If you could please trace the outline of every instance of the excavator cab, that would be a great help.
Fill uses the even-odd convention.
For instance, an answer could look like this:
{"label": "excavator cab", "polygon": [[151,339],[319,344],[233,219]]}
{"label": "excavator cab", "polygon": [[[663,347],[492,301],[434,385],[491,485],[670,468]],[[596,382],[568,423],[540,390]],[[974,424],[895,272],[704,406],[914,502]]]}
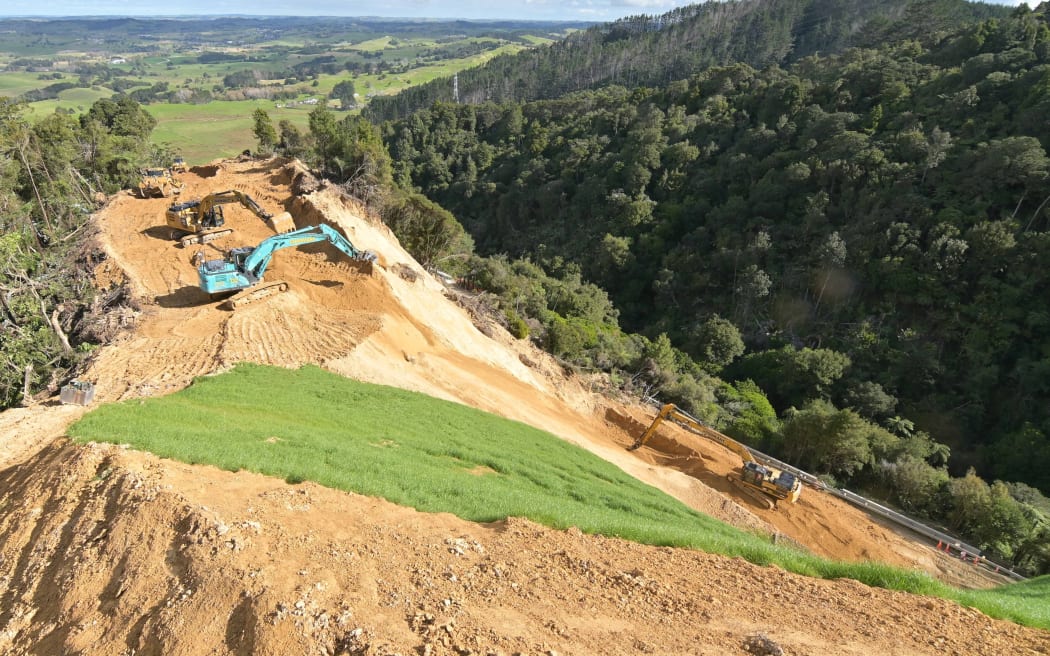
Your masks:
{"label": "excavator cab", "polygon": [[741,471],[741,477],[743,481],[749,484],[761,487],[763,482],[768,479],[771,473],[770,470],[756,462],[745,462]]}
{"label": "excavator cab", "polygon": [[172,204],[167,211],[166,215],[169,226],[187,233],[196,233],[203,229],[211,229],[223,226],[225,222],[221,207],[215,206],[200,212],[201,201],[196,200]]}
{"label": "excavator cab", "polygon": [[198,200],[173,204],[166,213],[166,222],[168,226],[180,232],[172,234],[172,239],[178,239],[183,246],[206,243],[231,233],[232,229],[220,229],[225,223],[222,205],[237,202],[249,209],[279,234],[295,230],[294,220],[287,211],[275,216],[264,209],[250,196],[238,190],[233,189],[210,194]]}
{"label": "excavator cab", "polygon": [[783,491],[787,498],[791,496],[796,488],[798,479],[795,475],[787,471],[783,471],[773,481],[777,488]]}
{"label": "excavator cab", "polygon": [[227,262],[232,264],[237,267],[238,270],[244,270],[246,267],[246,261],[247,259],[255,249],[254,247],[246,246],[234,248],[228,251],[225,258]]}
{"label": "excavator cab", "polygon": [[217,228],[223,226],[225,222],[223,211],[221,206],[213,206],[210,210],[206,211],[201,221],[201,225],[206,228]]}

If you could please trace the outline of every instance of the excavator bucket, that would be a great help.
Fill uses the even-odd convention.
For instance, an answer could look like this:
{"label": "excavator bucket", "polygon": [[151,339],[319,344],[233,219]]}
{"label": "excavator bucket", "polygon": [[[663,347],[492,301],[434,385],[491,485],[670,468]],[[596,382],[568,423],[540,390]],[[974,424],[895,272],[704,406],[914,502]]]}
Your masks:
{"label": "excavator bucket", "polygon": [[266,220],[267,224],[278,234],[283,233],[290,232],[296,229],[296,226],[294,220],[289,212],[283,212]]}
{"label": "excavator bucket", "polygon": [[353,264],[359,274],[370,276],[374,273],[374,264],[376,260],[375,255],[369,252],[365,252],[363,257],[355,258]]}

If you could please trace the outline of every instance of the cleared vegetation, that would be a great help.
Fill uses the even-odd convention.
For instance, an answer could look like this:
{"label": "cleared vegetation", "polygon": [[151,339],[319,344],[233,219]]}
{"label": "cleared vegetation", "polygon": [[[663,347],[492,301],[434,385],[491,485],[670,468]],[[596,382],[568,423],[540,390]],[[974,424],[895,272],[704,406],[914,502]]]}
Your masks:
{"label": "cleared vegetation", "polygon": [[1048,577],[988,591],[959,591],[923,575],[873,563],[834,563],[783,546],[773,545],[694,511],[664,493],[643,484],[603,460],[548,433],[460,405],[389,387],[364,384],[311,367],[291,370],[243,364],[223,375],[197,379],[192,386],[174,395],[100,407],[70,428],[76,440],[124,444],[189,463],[213,465],[230,471],[248,470],[282,478],[292,483],[310,480],[329,487],[379,497],[426,512],[448,512],[472,521],[489,522],[519,515],[555,528],[577,527],[584,532],[615,536],[647,544],[695,548],[824,578],[851,578],[875,586],[955,599],[993,616],[1050,629],[1050,611],[1045,603],[1050,586]]}

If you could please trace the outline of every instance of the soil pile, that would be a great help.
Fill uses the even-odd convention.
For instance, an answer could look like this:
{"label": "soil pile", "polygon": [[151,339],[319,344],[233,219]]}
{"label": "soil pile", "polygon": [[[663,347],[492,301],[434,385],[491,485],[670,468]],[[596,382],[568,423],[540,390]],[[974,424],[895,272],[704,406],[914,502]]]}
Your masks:
{"label": "soil pile", "polygon": [[1050,649],[1050,634],[987,618],[950,602],[865,587],[854,582],[816,580],[688,550],[650,547],[568,531],[553,531],[518,518],[483,526],[446,515],[423,514],[371,498],[342,493],[310,484],[291,486],[270,478],[161,461],[149,455],[109,446],[75,446],[56,440],[25,464],[0,474],[0,490],[8,499],[17,490],[21,505],[9,506],[0,521],[3,571],[0,652],[10,654],[153,654],[171,656],[199,654],[370,654],[740,654],[762,637],[787,654],[1038,654]]}
{"label": "soil pile", "polygon": [[[731,653],[780,648],[790,654],[1047,653],[1050,634],[995,621],[949,602],[866,588],[851,581],[817,581],[716,556],[545,529],[521,519],[483,526],[443,515],[425,515],[367,497],[167,461],[113,447],[70,445],[61,436],[81,408],[46,406],[0,413],[0,503],[0,653],[166,654],[502,654]],[[982,584],[974,570],[906,537],[837,500],[807,489],[798,505],[767,512],[725,486],[724,473],[739,464],[722,448],[669,426],[642,451],[626,451],[653,413],[596,396],[544,354],[468,314],[445,287],[420,268],[388,232],[329,187],[296,197],[290,187],[304,188],[298,169],[280,162],[223,162],[185,174],[184,199],[236,187],[271,212],[291,211],[299,227],[325,221],[341,229],[358,248],[379,252],[380,264],[370,274],[325,245],[278,251],[265,279],[288,281],[290,291],[231,313],[200,292],[191,260],[198,249],[210,260],[232,246],[254,245],[273,234],[263,221],[241,206],[224,207],[231,235],[202,247],[178,248],[162,222],[167,200],[116,196],[97,217],[101,245],[110,257],[97,270],[99,285],[126,280],[142,308],[121,341],[101,349],[88,375],[101,402],[167,393],[242,360],[292,367],[311,362],[354,378],[416,390],[526,422],[581,445],[704,512],[751,530],[785,536],[823,555],[850,560],[876,559],[933,572],[954,583]]]}

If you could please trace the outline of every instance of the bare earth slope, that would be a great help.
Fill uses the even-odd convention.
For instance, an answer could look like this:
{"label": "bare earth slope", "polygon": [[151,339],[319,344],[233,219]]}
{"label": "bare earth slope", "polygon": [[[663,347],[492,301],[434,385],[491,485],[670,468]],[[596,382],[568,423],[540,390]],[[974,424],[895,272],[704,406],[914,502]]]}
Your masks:
{"label": "bare earth slope", "polygon": [[[0,413],[0,653],[23,654],[628,654],[744,654],[747,641],[763,633],[791,654],[1050,654],[1050,634],[997,621],[949,602],[872,589],[850,581],[817,581],[716,556],[544,529],[522,519],[482,526],[445,515],[426,515],[366,497],[252,475],[184,465],[113,447],[71,445],[61,437],[82,408],[46,405]],[[724,449],[670,427],[639,452],[625,451],[652,413],[594,396],[548,358],[491,326],[483,332],[402,249],[386,228],[366,220],[331,189],[295,199],[289,188],[295,171],[281,162],[225,162],[186,174],[185,199],[237,187],[273,213],[289,209],[300,227],[323,220],[342,228],[356,246],[380,253],[382,265],[368,276],[324,246],[278,252],[266,279],[289,281],[290,292],[233,313],[220,309],[197,289],[192,249],[177,249],[162,226],[166,199],[143,200],[120,194],[96,218],[108,258],[97,271],[99,284],[128,279],[144,309],[124,339],[101,350],[86,378],[96,382],[100,402],[169,393],[242,359],[290,367],[312,362],[353,378],[411,389],[471,405],[543,428],[596,453],[698,509],[751,530],[784,535],[825,556],[854,560],[874,559],[923,569],[954,583],[982,584],[974,569],[908,539],[835,499],[807,489],[798,505],[766,512],[724,487],[724,472],[740,464]],[[272,234],[263,222],[241,206],[227,206],[226,217],[235,234],[203,247],[209,260],[226,247],[255,244]]]}

